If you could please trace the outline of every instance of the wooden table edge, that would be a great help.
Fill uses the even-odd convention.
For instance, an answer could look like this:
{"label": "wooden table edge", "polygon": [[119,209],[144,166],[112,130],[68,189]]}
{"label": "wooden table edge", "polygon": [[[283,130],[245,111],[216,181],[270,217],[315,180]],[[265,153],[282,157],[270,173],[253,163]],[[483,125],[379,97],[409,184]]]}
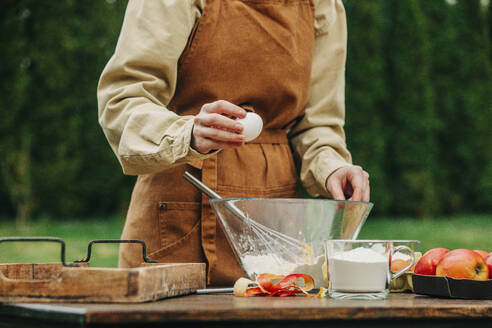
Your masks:
{"label": "wooden table edge", "polygon": [[[4,304],[0,303],[0,316],[22,318],[22,319],[39,320],[54,322],[61,322],[69,324],[84,325],[86,321],[87,310],[83,308],[78,308],[60,305],[50,304],[27,303],[23,304]],[[49,320],[46,319],[49,315]]]}
{"label": "wooden table edge", "polygon": [[[110,304],[106,303],[96,304],[31,304],[0,304],[0,315],[29,319],[47,320],[80,325],[106,325],[124,323],[204,322],[233,321],[237,322],[282,321],[324,321],[347,320],[355,321],[372,320],[399,320],[403,319],[420,320],[434,319],[463,320],[477,319],[488,320],[492,319],[492,302],[443,300],[441,305],[439,299],[406,295],[392,296],[394,305],[386,302],[376,303],[355,303],[325,299],[315,300],[301,299],[299,304],[295,298],[286,299],[236,298],[231,295],[194,295],[177,297],[157,302],[126,304]],[[413,300],[424,301],[424,304],[414,304]],[[207,306],[216,303],[214,306]]]}
{"label": "wooden table edge", "polygon": [[208,322],[229,321],[243,321],[247,322],[262,321],[283,321],[287,320],[302,321],[322,321],[345,320],[354,320],[358,321],[383,319],[386,320],[409,319],[421,320],[434,319],[492,319],[492,309],[488,308],[483,310],[472,308],[451,308],[446,309],[446,316],[436,312],[427,308],[415,308],[409,311],[409,308],[392,308],[390,311],[386,308],[369,307],[364,309],[339,309],[335,315],[331,314],[329,310],[320,312],[320,308],[311,308],[297,309],[291,312],[285,311],[277,313],[269,309],[244,310],[240,309],[218,311],[190,310],[162,312],[155,312],[147,311],[128,313],[121,312],[114,316],[108,315],[108,313],[103,311],[89,311],[86,315],[86,323],[91,324],[114,324],[122,322],[130,323],[141,322],[144,315],[146,323],[153,323],[171,321],[191,322],[198,321]]}

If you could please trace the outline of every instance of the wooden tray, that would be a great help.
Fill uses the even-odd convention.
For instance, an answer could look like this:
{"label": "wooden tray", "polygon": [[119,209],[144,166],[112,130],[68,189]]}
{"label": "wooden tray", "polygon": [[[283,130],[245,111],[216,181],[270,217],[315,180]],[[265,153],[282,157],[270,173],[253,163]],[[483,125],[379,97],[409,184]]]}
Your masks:
{"label": "wooden tray", "polygon": [[[89,268],[90,246],[87,258],[79,263],[65,263],[64,254],[64,244],[62,241],[62,263],[4,264],[0,264],[0,302],[63,302],[86,303],[135,303],[153,301],[164,298],[192,293],[206,286],[205,263],[174,263],[170,264],[148,263],[143,263],[141,267],[124,269],[120,268]],[[146,261],[145,248],[143,256]],[[60,240],[51,239],[59,243]],[[23,238],[18,241],[27,241]],[[4,238],[0,242],[8,240]]]}
{"label": "wooden tray", "polygon": [[492,281],[491,279],[484,281],[479,281],[467,279],[456,279],[449,277],[433,276],[413,274],[412,276],[414,289],[416,294],[420,294],[438,297],[449,298],[474,299],[492,300]]}
{"label": "wooden tray", "polygon": [[205,263],[165,264],[146,264],[146,267],[127,269],[100,268],[80,267],[65,267],[60,263],[47,264],[0,264],[0,302],[65,302],[88,303],[102,302],[121,303],[134,303],[152,301],[169,297],[193,293],[196,289],[205,288]]}

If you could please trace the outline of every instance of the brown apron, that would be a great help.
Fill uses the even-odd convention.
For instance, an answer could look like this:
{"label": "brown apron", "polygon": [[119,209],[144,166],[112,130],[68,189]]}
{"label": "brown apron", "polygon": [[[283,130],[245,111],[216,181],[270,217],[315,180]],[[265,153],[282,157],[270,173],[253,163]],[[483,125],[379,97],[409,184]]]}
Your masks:
{"label": "brown apron", "polygon": [[[208,285],[232,285],[237,278],[244,275],[217,221],[208,199],[181,177],[186,169],[224,197],[298,197],[297,173],[286,135],[287,128],[303,115],[308,97],[314,36],[312,1],[304,0],[208,0],[200,18],[179,61],[177,87],[169,108],[180,115],[196,115],[203,104],[222,99],[238,105],[250,105],[264,120],[264,129],[259,138],[236,149],[223,150],[202,162],[177,166],[159,173],[139,176],[135,186],[122,238],[144,240],[147,244],[150,258],[163,262],[208,262]],[[141,262],[141,250],[133,245],[122,245],[120,251],[120,267],[138,266]]]}

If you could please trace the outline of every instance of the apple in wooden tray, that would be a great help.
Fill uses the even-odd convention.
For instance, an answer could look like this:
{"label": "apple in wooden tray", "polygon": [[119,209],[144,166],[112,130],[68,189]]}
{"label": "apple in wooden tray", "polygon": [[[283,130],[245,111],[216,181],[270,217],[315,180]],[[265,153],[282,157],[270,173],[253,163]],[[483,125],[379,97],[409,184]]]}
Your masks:
{"label": "apple in wooden tray", "polygon": [[492,252],[490,253],[489,253],[485,260],[486,265],[487,265],[489,272],[489,279],[492,279]]}
{"label": "apple in wooden tray", "polygon": [[[428,250],[424,255],[417,263],[412,279],[414,289],[414,293],[438,297],[468,299],[481,299],[492,300],[492,257],[489,252],[484,260],[483,256],[486,252],[477,250],[465,249],[446,250],[442,248]],[[488,259],[491,263],[487,264]]]}
{"label": "apple in wooden tray", "polygon": [[486,280],[490,278],[490,269],[487,265],[484,256],[485,254],[490,255],[485,251],[480,250],[460,249],[450,250],[443,248],[435,248],[427,251],[417,263],[415,267],[414,273],[422,275],[443,276],[459,279]]}
{"label": "apple in wooden tray", "polygon": [[445,276],[457,279],[487,280],[489,277],[489,270],[484,260],[480,254],[474,251],[467,249],[455,249],[445,254],[439,262],[436,268],[436,276]]}
{"label": "apple in wooden tray", "polygon": [[476,252],[481,255],[484,260],[486,259],[489,254],[487,251],[481,250],[474,250],[472,251]]}
{"label": "apple in wooden tray", "polygon": [[444,248],[433,248],[424,253],[422,257],[417,263],[415,267],[414,273],[424,275],[436,275],[436,268],[439,262],[444,255],[451,250]]}

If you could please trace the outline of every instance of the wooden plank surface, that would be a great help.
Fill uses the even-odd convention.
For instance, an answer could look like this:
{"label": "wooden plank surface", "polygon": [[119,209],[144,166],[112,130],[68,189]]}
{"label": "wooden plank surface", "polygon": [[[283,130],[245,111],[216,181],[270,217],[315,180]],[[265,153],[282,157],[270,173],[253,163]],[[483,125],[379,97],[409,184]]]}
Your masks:
{"label": "wooden plank surface", "polygon": [[253,323],[257,321],[271,322],[290,320],[296,322],[307,321],[314,322],[356,320],[415,320],[444,319],[456,321],[473,319],[491,321],[492,317],[492,300],[472,300],[440,299],[410,294],[391,294],[388,299],[375,301],[319,299],[300,297],[276,298],[240,298],[227,294],[217,294],[213,295],[190,295],[167,299],[162,301],[139,304],[59,304],[55,305],[45,304],[0,305],[0,315],[13,314],[18,317],[27,316],[41,321],[53,319],[53,315],[57,314],[62,321],[64,316],[70,322],[84,322],[83,326],[98,325],[112,325],[126,323],[161,323],[172,322],[176,323],[203,322],[232,322]]}

